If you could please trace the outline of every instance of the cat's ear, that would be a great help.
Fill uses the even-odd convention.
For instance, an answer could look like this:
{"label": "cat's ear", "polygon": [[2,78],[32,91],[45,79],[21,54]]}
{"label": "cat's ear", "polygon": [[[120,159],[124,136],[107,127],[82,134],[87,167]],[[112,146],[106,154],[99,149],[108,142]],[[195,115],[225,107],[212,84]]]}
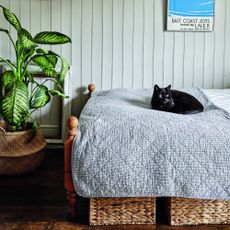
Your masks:
{"label": "cat's ear", "polygon": [[168,90],[171,90],[171,84],[165,88]]}
{"label": "cat's ear", "polygon": [[154,90],[157,91],[159,90],[159,87],[156,83],[154,86]]}

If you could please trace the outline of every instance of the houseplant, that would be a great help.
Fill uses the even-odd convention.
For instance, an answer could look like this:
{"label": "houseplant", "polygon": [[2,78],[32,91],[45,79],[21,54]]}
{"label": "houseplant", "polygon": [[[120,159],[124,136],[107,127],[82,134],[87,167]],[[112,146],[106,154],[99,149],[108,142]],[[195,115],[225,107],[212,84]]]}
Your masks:
{"label": "houseplant", "polygon": [[[42,157],[41,150],[45,145],[45,140],[37,122],[32,120],[31,115],[34,111],[43,107],[50,102],[51,97],[55,95],[65,98],[63,87],[63,83],[66,75],[69,69],[69,64],[64,58],[50,50],[48,51],[39,47],[40,44],[55,45],[64,44],[72,41],[70,38],[62,33],[49,31],[40,32],[33,37],[21,24],[16,15],[4,6],[0,5],[5,18],[16,31],[17,35],[15,39],[10,34],[9,30],[0,27],[0,32],[4,33],[9,39],[15,52],[15,60],[8,60],[0,56],[0,64],[4,64],[6,69],[0,76],[0,118],[5,121],[1,123],[0,134],[0,174],[8,174],[21,173],[34,169],[41,163]],[[28,69],[31,64],[35,65],[39,71],[49,77],[41,83],[36,82]],[[48,81],[55,82],[55,87],[51,89],[44,84]],[[60,73],[57,73],[57,63],[60,63]],[[27,158],[28,164],[24,164],[23,158]],[[21,169],[14,172],[15,166]],[[8,169],[1,170],[3,166]],[[19,167],[20,162],[22,162],[22,167]],[[7,167],[5,167],[9,160],[10,161]],[[31,166],[33,160],[33,166]]]}

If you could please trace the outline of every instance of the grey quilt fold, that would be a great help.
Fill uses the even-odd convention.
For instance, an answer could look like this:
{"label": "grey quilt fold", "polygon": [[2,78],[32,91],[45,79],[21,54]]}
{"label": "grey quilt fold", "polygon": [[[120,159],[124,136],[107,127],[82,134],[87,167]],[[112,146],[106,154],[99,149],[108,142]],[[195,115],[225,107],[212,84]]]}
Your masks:
{"label": "grey quilt fold", "polygon": [[182,89],[193,95],[204,105],[205,111],[201,113],[190,115],[183,115],[152,110],[150,104],[153,89],[119,89],[94,93],[83,109],[79,122],[79,130],[74,142],[72,150],[72,170],[75,189],[78,194],[84,197],[129,197],[162,196],[195,198],[212,199],[230,199],[230,116],[228,112],[212,104],[200,88]]}

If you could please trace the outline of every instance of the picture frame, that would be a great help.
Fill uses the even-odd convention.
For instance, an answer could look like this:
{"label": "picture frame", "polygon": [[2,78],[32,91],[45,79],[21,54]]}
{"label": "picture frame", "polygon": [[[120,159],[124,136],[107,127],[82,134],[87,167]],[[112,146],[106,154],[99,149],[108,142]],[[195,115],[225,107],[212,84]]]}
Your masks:
{"label": "picture frame", "polygon": [[208,32],[213,31],[214,25],[214,16],[215,0],[168,0],[167,5],[167,31],[197,31]]}

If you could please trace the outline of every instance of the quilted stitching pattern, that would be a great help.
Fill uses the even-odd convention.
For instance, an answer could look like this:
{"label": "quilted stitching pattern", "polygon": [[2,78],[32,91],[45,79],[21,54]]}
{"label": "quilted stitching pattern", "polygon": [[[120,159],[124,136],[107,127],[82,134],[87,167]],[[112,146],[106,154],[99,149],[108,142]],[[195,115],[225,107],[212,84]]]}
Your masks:
{"label": "quilted stitching pattern", "polygon": [[79,132],[74,141],[72,159],[73,176],[76,192],[80,195],[86,197],[134,197],[155,196],[188,197],[208,199],[230,199],[230,115],[224,110],[212,104],[201,89],[194,88],[185,90],[200,100],[204,105],[205,109],[203,113],[191,115],[182,115],[158,111],[149,109],[152,93],[151,89],[134,90],[120,89],[95,93],[88,102],[82,112],[79,123]]}

